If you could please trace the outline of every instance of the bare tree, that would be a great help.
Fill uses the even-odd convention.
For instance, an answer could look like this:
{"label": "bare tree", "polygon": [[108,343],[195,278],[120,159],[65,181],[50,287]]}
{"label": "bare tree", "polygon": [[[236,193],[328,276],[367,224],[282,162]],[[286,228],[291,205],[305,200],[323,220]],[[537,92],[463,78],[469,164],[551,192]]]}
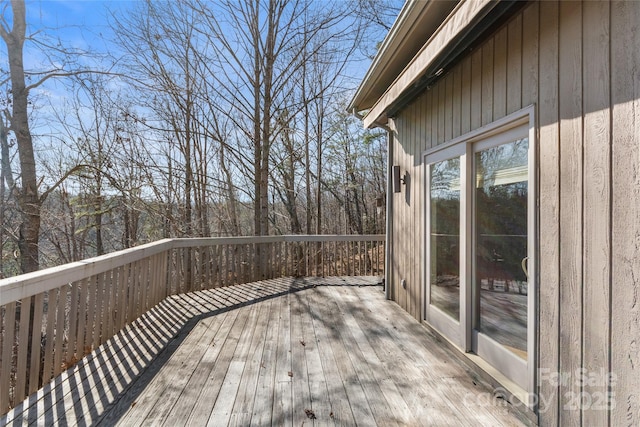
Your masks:
{"label": "bare tree", "polygon": [[[0,35],[6,47],[9,70],[8,77],[0,83],[10,82],[11,110],[9,114],[9,129],[15,136],[20,167],[19,182],[16,186],[17,199],[21,217],[18,239],[18,245],[20,253],[20,264],[22,272],[30,272],[39,269],[39,241],[41,222],[41,211],[42,205],[47,196],[56,189],[67,176],[75,172],[75,168],[66,172],[60,179],[41,192],[39,186],[33,140],[30,124],[30,98],[31,92],[53,78],[76,76],[82,74],[99,72],[85,69],[70,69],[70,59],[79,56],[81,52],[64,49],[60,43],[47,43],[44,37],[37,38],[27,35],[26,8],[24,0],[13,0],[4,4],[0,18]],[[24,47],[27,40],[38,42],[43,49],[47,49],[51,64],[51,69],[37,71],[25,71],[24,60]],[[32,83],[27,84],[27,76]]]}
{"label": "bare tree", "polygon": [[17,238],[11,230],[12,221],[9,220],[9,208],[13,201],[13,194],[15,187],[15,183],[11,163],[10,147],[8,137],[8,130],[5,124],[5,119],[4,114],[0,116],[0,278],[4,277],[5,273],[5,247],[11,253],[9,241],[17,242]]}
{"label": "bare tree", "polygon": [[[26,86],[23,58],[23,49],[26,36],[26,13],[24,1],[12,0],[12,21],[6,15],[6,4],[0,24],[0,36],[6,44],[9,63],[12,99],[11,128],[16,137],[20,162],[20,175],[19,204],[22,211],[22,223],[18,242],[20,250],[21,262],[21,268],[24,273],[37,270],[39,266],[38,255],[38,243],[40,227],[40,211],[41,201],[38,191],[36,168],[32,137],[29,125],[28,108],[28,100],[29,92],[34,86]],[[9,28],[9,22],[13,23],[12,29]]]}
{"label": "bare tree", "polygon": [[210,164],[214,151],[212,144],[216,142],[205,127],[212,113],[210,105],[199,101],[209,98],[204,92],[204,79],[200,72],[198,60],[200,49],[205,49],[197,35],[200,17],[182,3],[157,3],[148,1],[139,5],[138,12],[116,20],[117,42],[128,52],[126,65],[146,108],[153,112],[149,125],[153,131],[162,135],[165,145],[165,172],[172,174],[166,178],[174,184],[179,180],[182,184],[180,190],[174,185],[171,190],[178,190],[182,208],[180,236],[205,236],[210,234],[208,211],[211,169]]}
{"label": "bare tree", "polygon": [[384,188],[386,152],[384,141],[384,135],[378,131],[363,130],[358,120],[342,109],[336,109],[330,114],[327,138],[327,160],[322,183],[326,192],[330,194],[341,209],[344,221],[341,228],[343,232],[357,234],[372,232],[377,229],[376,224],[370,221],[375,211],[374,204]]}

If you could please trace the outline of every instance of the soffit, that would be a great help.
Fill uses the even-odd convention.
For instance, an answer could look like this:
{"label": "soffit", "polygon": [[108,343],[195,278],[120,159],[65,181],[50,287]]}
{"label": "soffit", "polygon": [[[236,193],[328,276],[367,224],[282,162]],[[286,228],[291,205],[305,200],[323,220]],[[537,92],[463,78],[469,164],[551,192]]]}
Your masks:
{"label": "soffit", "polygon": [[412,59],[421,49],[459,2],[459,0],[410,0],[405,3],[392,28],[386,36],[350,104],[349,110],[363,111],[372,107]]}

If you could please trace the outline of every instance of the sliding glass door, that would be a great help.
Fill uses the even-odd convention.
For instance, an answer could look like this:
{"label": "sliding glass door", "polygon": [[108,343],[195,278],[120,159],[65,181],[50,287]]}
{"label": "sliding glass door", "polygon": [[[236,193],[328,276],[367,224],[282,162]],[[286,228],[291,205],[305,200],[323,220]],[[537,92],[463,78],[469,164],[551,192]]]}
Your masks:
{"label": "sliding glass door", "polygon": [[471,308],[473,315],[473,343],[472,350],[500,369],[504,373],[526,389],[527,382],[529,289],[527,267],[529,256],[529,143],[527,134],[523,128],[523,135],[514,135],[513,140],[503,143],[499,140],[490,139],[474,144],[473,165],[474,184],[473,217],[473,304]]}
{"label": "sliding glass door", "polygon": [[533,148],[530,139],[529,114],[479,135],[472,135],[425,154],[427,173],[426,276],[426,294],[425,320],[463,350],[475,353],[525,390],[533,389],[534,309],[532,272],[535,242],[535,189]]}
{"label": "sliding glass door", "polygon": [[432,163],[428,165],[427,186],[428,199],[427,238],[427,275],[429,283],[426,308],[427,320],[450,339],[460,346],[462,342],[461,319],[461,287],[463,281],[460,262],[462,249],[461,238],[462,213],[461,186],[463,175],[461,168],[465,156],[458,146],[430,158]]}

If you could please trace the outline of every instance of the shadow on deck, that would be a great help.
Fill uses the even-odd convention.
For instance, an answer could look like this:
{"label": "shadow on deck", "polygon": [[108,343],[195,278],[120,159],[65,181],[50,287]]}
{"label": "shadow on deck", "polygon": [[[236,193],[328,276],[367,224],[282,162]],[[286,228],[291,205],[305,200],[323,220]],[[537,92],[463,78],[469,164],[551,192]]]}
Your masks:
{"label": "shadow on deck", "polygon": [[370,277],[276,279],[168,297],[77,364],[0,419],[0,425],[96,425],[299,425],[304,424],[377,425],[521,425],[520,421],[507,402],[497,397],[439,344],[434,336],[395,304],[385,300],[377,279]]}

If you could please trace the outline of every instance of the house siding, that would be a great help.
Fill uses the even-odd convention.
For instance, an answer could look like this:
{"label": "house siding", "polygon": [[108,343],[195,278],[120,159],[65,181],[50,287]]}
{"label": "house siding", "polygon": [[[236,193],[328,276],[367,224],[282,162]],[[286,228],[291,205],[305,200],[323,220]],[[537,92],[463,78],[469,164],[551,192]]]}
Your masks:
{"label": "house siding", "polygon": [[[392,298],[418,320],[423,318],[424,231],[425,196],[422,152],[494,121],[535,103],[539,199],[538,222],[538,366],[544,374],[538,378],[540,402],[539,420],[542,425],[640,425],[640,306],[637,287],[640,280],[640,2],[544,2],[530,4],[391,119],[393,162],[410,176],[401,193],[392,194],[392,209],[390,293]],[[548,378],[551,373],[562,373],[562,382]],[[606,409],[606,394],[612,393],[612,408]],[[587,373],[593,381],[582,382],[580,372]],[[406,279],[406,290],[399,284]]]}

